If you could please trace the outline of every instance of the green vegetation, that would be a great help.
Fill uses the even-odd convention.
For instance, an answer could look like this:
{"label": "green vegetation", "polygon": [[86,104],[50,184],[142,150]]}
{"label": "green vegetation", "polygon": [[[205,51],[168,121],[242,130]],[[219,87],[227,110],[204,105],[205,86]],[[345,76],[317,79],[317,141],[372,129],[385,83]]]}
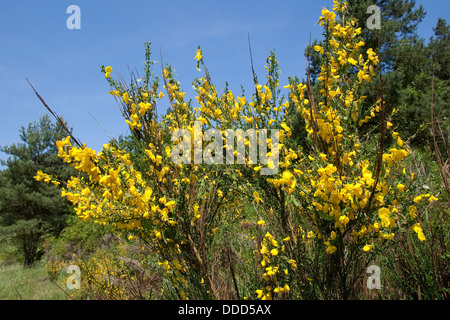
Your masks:
{"label": "green vegetation", "polygon": [[[439,19],[428,44],[415,32],[426,11],[411,0],[375,0],[382,12],[381,31],[364,28],[366,9],[374,1],[356,0],[346,5],[345,1],[334,1],[333,10],[323,10],[320,19],[325,34],[305,49],[310,65],[304,80],[293,76],[282,90],[278,83],[279,67],[274,52],[267,59],[267,84],[260,84],[254,73],[255,92],[251,97],[235,96],[228,88],[220,95],[211,81],[200,46],[195,57],[198,68],[206,74],[193,82],[200,108],[194,109],[168,65],[163,66],[162,79],[171,107],[162,119],[156,117],[156,103],[166,95],[159,90],[159,79],[151,69],[150,44],[146,44],[144,77],[138,81],[132,72],[130,85],[111,77],[112,67],[101,68],[130,128],[130,135],[109,141],[99,153],[74,141],[66,125],[52,124],[48,115],[20,130],[22,143],[0,148],[10,156],[0,177],[0,299],[252,299],[448,299],[450,295],[449,215],[450,211],[450,130],[449,83],[450,29],[445,20]],[[262,164],[228,165],[174,164],[171,157],[175,144],[173,133],[181,128],[192,130],[194,121],[201,121],[204,129],[277,129],[280,133],[281,153],[278,173],[267,176],[261,175]],[[372,264],[381,269],[381,288],[367,288],[367,269]],[[71,264],[80,268],[79,290],[66,288]]]}
{"label": "green vegetation", "polygon": [[[64,292],[65,285],[61,276],[53,280],[49,278],[44,261],[35,262],[32,267],[24,268],[22,264],[13,259],[15,247],[10,245],[2,245],[0,250],[3,254],[0,258],[0,300],[64,300],[69,299],[68,294]],[[9,252],[9,258],[5,256],[5,252]]]}
{"label": "green vegetation", "polygon": [[51,123],[49,116],[45,115],[39,121],[29,124],[27,128],[22,127],[20,133],[21,143],[4,146],[0,149],[11,157],[1,163],[8,168],[0,172],[0,236],[2,241],[11,241],[19,247],[23,254],[23,262],[25,267],[31,267],[36,259],[42,254],[41,246],[44,239],[50,235],[57,235],[64,228],[66,216],[70,211],[70,207],[64,199],[60,197],[60,189],[55,185],[46,185],[40,183],[33,178],[39,171],[44,169],[66,181],[73,173],[73,169],[62,163],[57,154],[56,141],[64,137],[64,130],[61,126]]}

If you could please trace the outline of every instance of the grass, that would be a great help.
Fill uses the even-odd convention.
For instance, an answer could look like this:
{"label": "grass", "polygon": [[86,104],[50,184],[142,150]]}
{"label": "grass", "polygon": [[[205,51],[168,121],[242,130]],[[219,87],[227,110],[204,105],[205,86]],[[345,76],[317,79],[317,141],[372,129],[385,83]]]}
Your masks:
{"label": "grass", "polygon": [[43,263],[36,262],[34,266],[25,270],[22,264],[18,263],[6,265],[0,263],[0,300],[65,300],[69,297],[59,288],[64,286],[57,281],[58,286],[50,280],[47,274]]}

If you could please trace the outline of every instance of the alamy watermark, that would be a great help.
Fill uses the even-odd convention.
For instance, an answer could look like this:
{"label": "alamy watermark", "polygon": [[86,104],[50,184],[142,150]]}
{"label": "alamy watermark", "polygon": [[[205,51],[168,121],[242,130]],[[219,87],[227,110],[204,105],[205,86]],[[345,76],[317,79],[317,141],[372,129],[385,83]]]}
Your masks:
{"label": "alamy watermark", "polygon": [[[171,154],[171,158],[174,164],[192,164],[192,160],[196,164],[206,163],[210,165],[215,164],[224,164],[224,156],[226,159],[226,164],[234,164],[236,159],[236,164],[252,164],[257,165],[259,160],[261,175],[273,175],[278,172],[279,164],[279,129],[270,129],[270,137],[269,139],[267,129],[249,129],[244,132],[242,129],[233,130],[231,129],[225,129],[225,139],[220,130],[213,128],[207,130],[203,133],[201,121],[194,121],[193,136],[188,129],[176,129],[172,135],[172,141],[177,143],[172,150]],[[246,162],[245,155],[246,145],[248,145],[248,161]],[[212,141],[206,146],[203,150],[203,141]],[[235,151],[235,140],[237,147]],[[224,149],[224,139],[225,141],[225,152]]]}
{"label": "alamy watermark", "polygon": [[77,29],[81,29],[81,10],[79,6],[75,5],[71,5],[67,7],[66,13],[71,15],[67,18],[66,25],[69,30]]}
{"label": "alamy watermark", "polygon": [[377,289],[377,290],[381,289],[381,274],[380,267],[379,267],[375,265],[370,265],[367,269],[366,273],[370,276],[367,279],[367,288],[371,290],[373,289]]}
{"label": "alamy watermark", "polygon": [[374,29],[381,29],[381,12],[380,8],[376,5],[371,5],[367,8],[366,13],[371,14],[367,20],[366,23],[367,28],[371,30]]}
{"label": "alamy watermark", "polygon": [[81,285],[80,286],[81,280],[81,272],[79,266],[75,265],[69,265],[66,271],[69,274],[71,274],[66,281],[66,287],[71,290],[74,289],[80,289]]}

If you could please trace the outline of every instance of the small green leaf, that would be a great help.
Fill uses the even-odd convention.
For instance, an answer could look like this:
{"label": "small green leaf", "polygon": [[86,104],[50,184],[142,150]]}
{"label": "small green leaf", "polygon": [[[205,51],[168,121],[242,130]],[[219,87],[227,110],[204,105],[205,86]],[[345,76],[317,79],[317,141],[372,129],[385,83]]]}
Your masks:
{"label": "small green leaf", "polygon": [[148,231],[152,230],[151,224],[149,223],[147,219],[143,218],[145,219],[142,219],[141,223],[144,229]]}
{"label": "small green leaf", "polygon": [[318,214],[324,219],[328,221],[332,221],[334,218],[328,215],[327,215],[320,211],[317,211]]}
{"label": "small green leaf", "polygon": [[301,206],[300,202],[295,198],[296,197],[292,195],[292,196],[289,197],[289,202],[293,204],[294,206],[299,207]]}

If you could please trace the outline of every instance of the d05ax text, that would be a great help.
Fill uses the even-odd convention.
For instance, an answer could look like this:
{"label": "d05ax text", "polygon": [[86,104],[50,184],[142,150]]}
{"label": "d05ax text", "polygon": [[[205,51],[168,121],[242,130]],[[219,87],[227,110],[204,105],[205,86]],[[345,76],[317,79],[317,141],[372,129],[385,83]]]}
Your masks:
{"label": "d05ax text", "polygon": [[270,309],[270,305],[236,305],[232,304],[234,305],[223,305],[222,310],[222,314],[238,314],[242,315],[246,314],[250,315],[257,314],[265,315],[266,314],[271,314]]}

